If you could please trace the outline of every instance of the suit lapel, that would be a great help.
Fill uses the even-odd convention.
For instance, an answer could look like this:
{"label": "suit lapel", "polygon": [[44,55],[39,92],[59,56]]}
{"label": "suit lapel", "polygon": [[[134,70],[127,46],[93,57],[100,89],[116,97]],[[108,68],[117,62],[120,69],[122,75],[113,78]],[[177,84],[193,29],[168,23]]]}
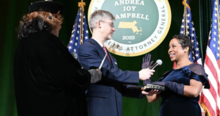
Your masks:
{"label": "suit lapel", "polygon": [[92,38],[88,41],[95,46],[98,50],[98,51],[104,58],[105,53],[101,46],[93,39]]}
{"label": "suit lapel", "polygon": [[[88,41],[95,46],[98,50],[98,52],[101,54],[102,60],[106,54],[102,47],[93,39],[92,38]],[[104,63],[108,63],[110,66],[111,64],[107,56],[106,57]],[[110,56],[110,60],[111,58],[110,54],[108,54],[108,55]],[[108,53],[108,50],[107,51]],[[112,60],[111,59],[111,61],[112,61]]]}
{"label": "suit lapel", "polygon": [[115,65],[116,62],[112,59],[114,59],[112,55],[110,54],[108,50],[107,51],[111,60],[111,65],[114,67],[116,67],[116,63]]}

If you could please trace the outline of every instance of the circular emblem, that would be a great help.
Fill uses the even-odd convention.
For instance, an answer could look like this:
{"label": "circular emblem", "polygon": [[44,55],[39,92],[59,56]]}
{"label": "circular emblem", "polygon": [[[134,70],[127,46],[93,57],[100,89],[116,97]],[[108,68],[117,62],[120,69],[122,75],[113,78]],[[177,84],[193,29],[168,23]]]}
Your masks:
{"label": "circular emblem", "polygon": [[171,21],[171,13],[169,4],[167,0],[92,0],[89,7],[88,16],[88,20],[91,14],[96,10],[105,10],[110,12],[114,15],[116,19],[114,25],[116,30],[113,35],[111,40],[106,41],[105,44],[106,48],[112,53],[122,56],[136,56],[144,54],[154,49],[163,41],[167,34],[169,30]]}

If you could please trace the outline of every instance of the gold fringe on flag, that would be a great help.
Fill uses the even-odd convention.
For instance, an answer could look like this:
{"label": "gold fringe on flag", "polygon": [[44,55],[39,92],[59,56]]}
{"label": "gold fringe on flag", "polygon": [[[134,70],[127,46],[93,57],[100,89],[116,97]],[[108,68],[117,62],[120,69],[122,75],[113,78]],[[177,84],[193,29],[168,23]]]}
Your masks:
{"label": "gold fringe on flag", "polygon": [[207,115],[207,116],[211,116],[211,115],[208,109],[204,104],[205,103],[200,103],[201,107],[203,108]]}

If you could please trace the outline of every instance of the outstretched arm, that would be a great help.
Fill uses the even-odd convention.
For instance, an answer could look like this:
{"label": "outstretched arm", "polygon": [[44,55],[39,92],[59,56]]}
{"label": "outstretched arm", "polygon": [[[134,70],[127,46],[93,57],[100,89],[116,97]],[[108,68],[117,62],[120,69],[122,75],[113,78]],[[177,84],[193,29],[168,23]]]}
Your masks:
{"label": "outstretched arm", "polygon": [[[116,67],[111,67],[113,66],[108,65],[108,63],[104,63],[102,67],[102,72],[104,76],[103,78],[105,78],[116,81],[126,83],[134,84],[138,84],[139,82],[139,78],[144,80],[150,78],[154,71],[147,69],[145,69],[139,72],[135,71],[123,71],[120,69]],[[85,69],[98,68],[100,65],[102,61],[104,56],[102,58],[101,56],[97,49],[94,46],[90,45],[84,45],[79,48],[79,56],[78,54],[79,61],[81,64]],[[107,57],[105,62],[108,60]]]}

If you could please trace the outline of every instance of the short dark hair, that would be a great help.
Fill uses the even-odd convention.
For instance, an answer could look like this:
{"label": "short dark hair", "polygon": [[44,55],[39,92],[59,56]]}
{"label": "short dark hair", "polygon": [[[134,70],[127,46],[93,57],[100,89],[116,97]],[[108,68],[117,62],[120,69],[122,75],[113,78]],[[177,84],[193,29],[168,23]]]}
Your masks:
{"label": "short dark hair", "polygon": [[184,50],[186,47],[189,47],[188,53],[191,53],[192,49],[192,43],[189,37],[188,37],[184,35],[174,35],[172,39],[174,39],[174,38],[179,40],[179,44],[181,44],[181,46]]}

